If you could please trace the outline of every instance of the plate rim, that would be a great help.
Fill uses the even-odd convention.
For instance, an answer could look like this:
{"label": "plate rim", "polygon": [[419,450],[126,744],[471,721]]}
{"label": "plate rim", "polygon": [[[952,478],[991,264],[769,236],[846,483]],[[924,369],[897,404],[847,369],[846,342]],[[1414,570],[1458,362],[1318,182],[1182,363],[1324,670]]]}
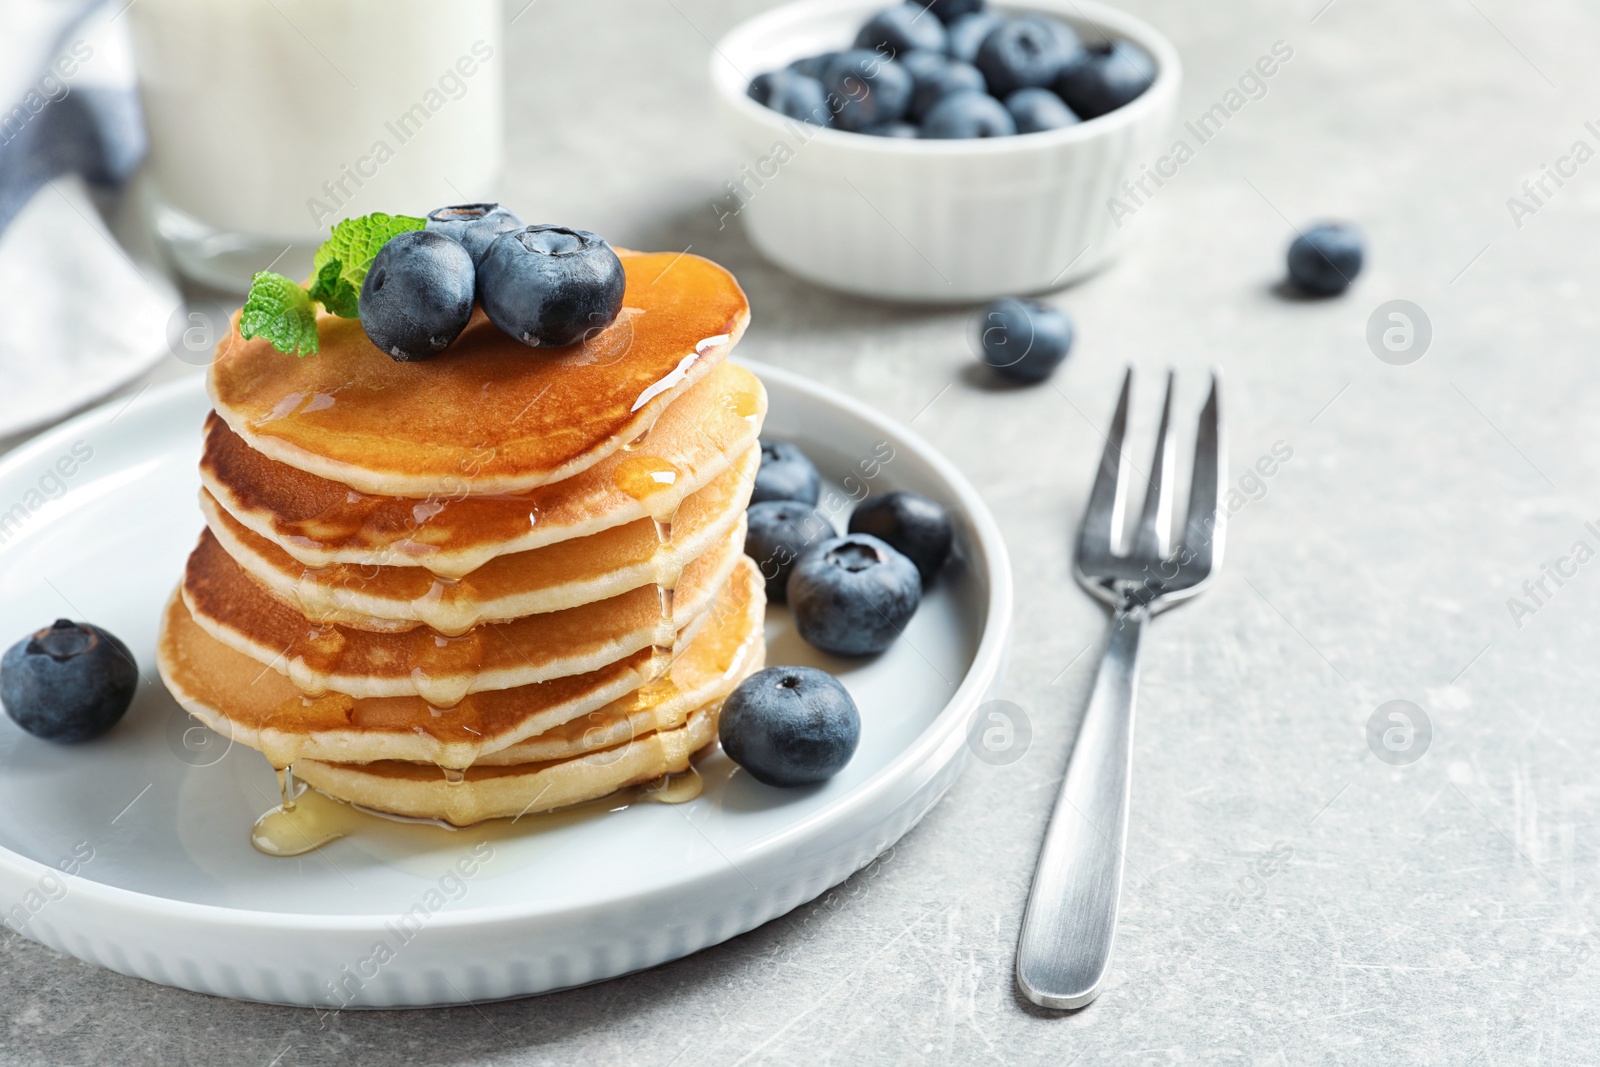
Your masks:
{"label": "plate rim", "polygon": [[[753,360],[736,359],[765,382],[770,381],[844,412],[904,442],[952,489],[971,524],[988,587],[985,620],[970,666],[942,709],[912,742],[864,782],[812,813],[745,844],[719,850],[737,871],[741,860],[754,863],[787,846],[797,836],[808,836],[847,819],[852,810],[868,805],[875,795],[895,789],[911,768],[935,758],[941,766],[951,758],[941,750],[964,743],[965,731],[955,726],[976,708],[984,692],[1000,682],[1010,638],[1014,592],[1008,551],[996,520],[970,481],[944,454],[906,425],[832,387],[797,373]],[[186,901],[117,886],[81,875],[71,878],[74,893],[90,898],[83,903],[182,922],[192,926],[269,932],[326,930],[347,933],[380,933],[393,914],[281,912]],[[0,478],[5,478],[83,427],[111,422],[131,410],[180,403],[194,393],[207,400],[204,374],[193,374],[139,393],[108,419],[116,400],[103,402],[32,437],[0,459]],[[442,929],[475,928],[508,921],[540,921],[572,911],[568,905],[543,910],[532,902],[445,911],[435,915],[429,926]],[[714,878],[715,872],[702,872],[645,890],[620,894],[596,905],[622,906],[666,892],[678,892]],[[36,879],[57,869],[0,845],[0,863],[25,878]]]}

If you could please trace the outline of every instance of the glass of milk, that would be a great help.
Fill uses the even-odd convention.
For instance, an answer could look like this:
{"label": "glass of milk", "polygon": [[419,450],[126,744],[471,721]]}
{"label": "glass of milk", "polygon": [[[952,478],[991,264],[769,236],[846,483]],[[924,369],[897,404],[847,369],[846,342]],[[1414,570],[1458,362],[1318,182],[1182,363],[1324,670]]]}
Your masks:
{"label": "glass of milk", "polygon": [[502,0],[141,0],[127,8],[150,143],[151,212],[155,230],[180,270],[196,280],[238,292],[247,288],[253,271],[270,268],[298,279],[308,274],[311,254],[337,220],[374,211],[419,215],[443,205],[494,200],[503,161]]}

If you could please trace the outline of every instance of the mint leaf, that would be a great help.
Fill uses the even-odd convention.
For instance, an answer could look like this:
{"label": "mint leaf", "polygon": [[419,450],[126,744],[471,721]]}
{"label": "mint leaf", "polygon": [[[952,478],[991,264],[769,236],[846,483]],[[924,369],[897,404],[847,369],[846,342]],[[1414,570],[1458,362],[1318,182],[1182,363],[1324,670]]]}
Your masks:
{"label": "mint leaf", "polygon": [[320,351],[315,306],[306,290],[294,281],[280,274],[264,271],[254,274],[249,294],[241,312],[240,333],[244,339],[264,338],[278,351],[299,356]]}
{"label": "mint leaf", "polygon": [[388,214],[380,212],[338,222],[329,239],[320,246],[315,255],[309,293],[311,298],[320,302],[331,312],[344,318],[357,318],[360,291],[372,261],[387,241],[400,233],[423,229],[427,223],[424,218]]}

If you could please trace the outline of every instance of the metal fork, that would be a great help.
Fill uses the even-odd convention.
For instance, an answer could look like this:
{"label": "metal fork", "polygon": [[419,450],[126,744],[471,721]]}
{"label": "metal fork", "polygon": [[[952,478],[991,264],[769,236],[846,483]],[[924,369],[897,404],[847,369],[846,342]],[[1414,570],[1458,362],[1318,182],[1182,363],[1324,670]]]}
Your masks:
{"label": "metal fork", "polygon": [[1093,1001],[1108,973],[1122,882],[1130,796],[1133,721],[1141,631],[1151,616],[1203,591],[1221,565],[1225,513],[1220,496],[1226,481],[1217,373],[1199,419],[1187,513],[1180,544],[1172,546],[1174,448],[1169,432],[1175,375],[1169,372],[1149,487],[1130,550],[1120,552],[1128,477],[1123,447],[1133,375],[1128,369],[1076,544],[1075,575],[1082,586],[1112,607],[1109,638],[1037,865],[1019,939],[1016,981],[1027,999],[1047,1008],[1075,1009]]}

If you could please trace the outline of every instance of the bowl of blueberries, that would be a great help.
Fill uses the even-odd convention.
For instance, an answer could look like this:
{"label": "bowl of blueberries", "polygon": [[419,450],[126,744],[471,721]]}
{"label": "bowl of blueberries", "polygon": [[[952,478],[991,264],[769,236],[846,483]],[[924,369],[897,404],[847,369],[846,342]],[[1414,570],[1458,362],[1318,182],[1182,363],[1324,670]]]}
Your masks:
{"label": "bowl of blueberries", "polygon": [[800,0],[740,24],[713,48],[712,77],[740,161],[715,206],[721,226],[738,219],[762,254],[792,273],[828,287],[877,298],[928,303],[961,303],[1057,288],[1105,266],[1120,250],[1124,233],[1108,202],[1163,150],[1182,75],[1174,46],[1149,25],[1094,0],[1031,0],[1003,5],[971,0]]}

